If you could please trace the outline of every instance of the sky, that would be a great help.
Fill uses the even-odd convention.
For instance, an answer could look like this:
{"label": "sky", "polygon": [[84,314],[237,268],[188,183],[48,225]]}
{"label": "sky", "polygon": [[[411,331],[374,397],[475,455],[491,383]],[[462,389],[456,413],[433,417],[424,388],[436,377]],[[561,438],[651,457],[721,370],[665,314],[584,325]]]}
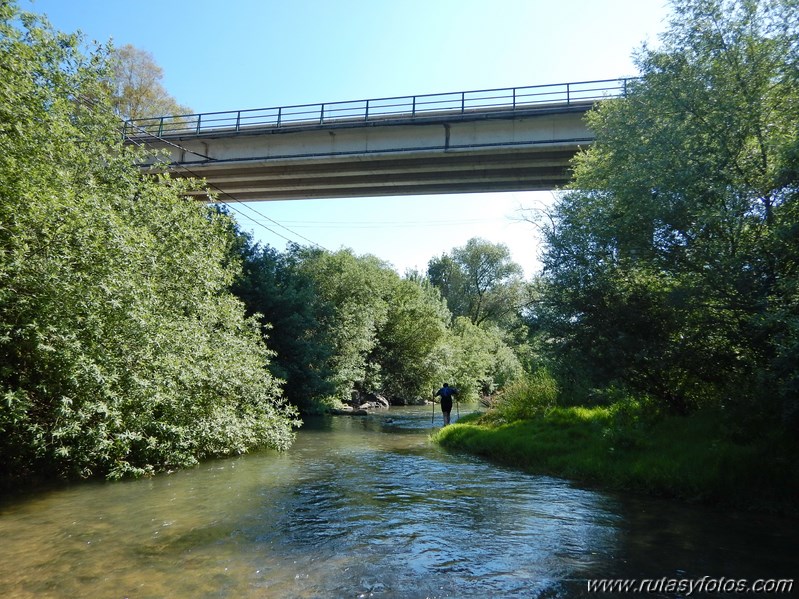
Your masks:
{"label": "sky", "polygon": [[[636,76],[634,53],[645,43],[654,48],[670,14],[665,0],[225,0],[16,0],[21,8],[47,16],[56,29],[67,32],[81,31],[88,42],[129,44],[151,53],[164,72],[163,85],[176,100],[196,112],[219,111],[596,80]],[[506,244],[528,278],[540,271],[541,240],[530,216],[552,204],[554,192],[506,192],[500,193],[257,202],[236,217],[241,226],[261,242],[284,250],[287,238],[305,245],[310,241],[332,251],[347,247],[359,255],[372,254],[391,264],[401,275],[410,269],[425,271],[429,260],[460,247],[473,237]]]}

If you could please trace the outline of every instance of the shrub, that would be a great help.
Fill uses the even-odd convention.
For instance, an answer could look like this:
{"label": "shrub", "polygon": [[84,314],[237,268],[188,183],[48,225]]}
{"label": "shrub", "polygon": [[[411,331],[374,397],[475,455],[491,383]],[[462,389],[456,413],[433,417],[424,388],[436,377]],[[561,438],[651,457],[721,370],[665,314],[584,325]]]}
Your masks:
{"label": "shrub", "polygon": [[487,420],[510,422],[517,420],[533,418],[546,412],[555,405],[559,390],[557,383],[547,369],[541,368],[525,376],[510,384],[495,400],[490,411],[486,415]]}

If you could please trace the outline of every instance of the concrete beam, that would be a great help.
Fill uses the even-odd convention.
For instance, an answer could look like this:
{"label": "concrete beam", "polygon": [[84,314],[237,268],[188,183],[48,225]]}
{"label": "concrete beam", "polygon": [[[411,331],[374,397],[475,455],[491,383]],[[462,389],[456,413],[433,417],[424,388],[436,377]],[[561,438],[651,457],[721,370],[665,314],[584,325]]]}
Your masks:
{"label": "concrete beam", "polygon": [[[147,140],[149,145],[168,149],[169,156],[166,162],[148,165],[178,176],[202,177],[222,201],[248,201],[506,191],[549,190],[565,184],[570,178],[569,162],[580,147],[587,146],[593,139],[582,118],[591,104],[576,105],[526,111],[472,111],[468,114],[440,114],[423,119],[393,119],[383,122],[337,122],[305,128],[279,129],[239,132],[228,130]],[[204,187],[193,192],[196,197],[208,198]]]}

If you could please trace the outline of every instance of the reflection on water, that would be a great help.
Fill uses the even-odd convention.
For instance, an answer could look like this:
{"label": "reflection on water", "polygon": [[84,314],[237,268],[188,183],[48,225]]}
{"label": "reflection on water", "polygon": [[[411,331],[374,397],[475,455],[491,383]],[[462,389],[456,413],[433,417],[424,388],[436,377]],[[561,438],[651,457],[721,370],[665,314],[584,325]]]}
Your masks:
{"label": "reflection on water", "polygon": [[795,576],[797,537],[794,526],[761,517],[757,520],[646,499],[630,499],[583,489],[565,481],[499,468],[470,457],[444,453],[429,443],[429,411],[405,407],[366,417],[323,418],[306,424],[293,448],[283,455],[269,452],[205,464],[195,469],[143,480],[112,484],[84,484],[7,502],[0,509],[0,597],[410,597],[571,597],[585,595],[586,579],[600,577],[727,576],[760,578]]}

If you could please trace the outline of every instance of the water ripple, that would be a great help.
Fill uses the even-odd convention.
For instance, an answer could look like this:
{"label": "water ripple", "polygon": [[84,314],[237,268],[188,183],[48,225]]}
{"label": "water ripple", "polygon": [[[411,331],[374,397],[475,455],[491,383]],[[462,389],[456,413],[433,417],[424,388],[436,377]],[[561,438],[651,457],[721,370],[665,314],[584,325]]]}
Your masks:
{"label": "water ripple", "polygon": [[[284,454],[269,452],[206,464],[192,470],[129,483],[80,485],[7,504],[0,518],[0,596],[13,598],[54,597],[369,597],[572,597],[585,595],[585,578],[608,576],[662,576],[676,571],[710,575],[713,566],[723,565],[727,574],[770,568],[769,574],[797,560],[796,535],[784,533],[787,527],[754,525],[695,508],[674,506],[653,500],[632,500],[586,490],[558,478],[530,475],[488,464],[476,458],[445,453],[429,443],[430,413],[429,408],[396,410],[367,418],[320,419],[307,424],[291,451]],[[757,551],[759,545],[772,548],[769,554]]]}

